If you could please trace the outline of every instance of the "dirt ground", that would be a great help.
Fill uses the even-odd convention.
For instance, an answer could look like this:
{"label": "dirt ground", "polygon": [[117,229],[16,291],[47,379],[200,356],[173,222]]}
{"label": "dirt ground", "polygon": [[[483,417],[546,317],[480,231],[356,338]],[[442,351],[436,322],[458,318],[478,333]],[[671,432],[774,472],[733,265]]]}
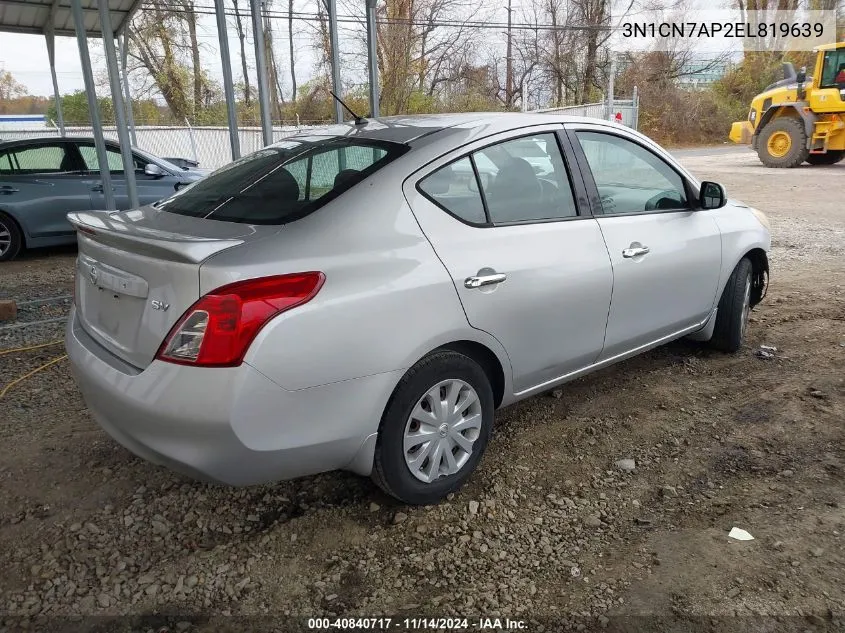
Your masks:
{"label": "dirt ground", "polygon": [[[90,418],[63,360],[12,388],[0,404],[0,630],[63,630],[72,626],[102,630],[254,630],[266,625],[280,631],[304,623],[285,616],[390,615],[402,630],[437,628],[405,623],[403,618],[465,616],[468,629],[478,628],[477,617],[510,617],[532,631],[576,629],[663,630],[711,630],[821,631],[845,628],[845,196],[845,165],[769,171],[749,152],[677,152],[697,176],[724,183],[730,195],[767,212],[773,225],[772,278],[768,298],[753,312],[748,344],[737,355],[725,355],[688,342],[678,342],[571,383],[554,395],[539,396],[498,412],[493,438],[479,469],[465,489],[438,507],[406,508],[385,497],[370,481],[340,472],[255,488],[233,489],[192,482],[136,458],[111,440]],[[70,293],[74,249],[35,253],[0,268],[0,294],[24,300]],[[0,356],[0,386],[64,352],[56,346]],[[61,323],[0,332],[0,350],[61,338]],[[21,319],[45,319],[67,309],[63,304],[22,311]],[[753,541],[728,539],[732,526],[750,531]],[[624,457],[637,461],[632,473],[613,464]],[[775,346],[774,359],[758,357],[759,345]],[[74,615],[127,616],[116,620],[65,617]]]}

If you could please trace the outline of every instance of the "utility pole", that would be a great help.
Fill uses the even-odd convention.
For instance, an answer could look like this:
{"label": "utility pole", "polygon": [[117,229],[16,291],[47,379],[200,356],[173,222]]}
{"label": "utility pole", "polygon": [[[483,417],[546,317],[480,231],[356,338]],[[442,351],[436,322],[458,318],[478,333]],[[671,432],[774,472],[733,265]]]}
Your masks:
{"label": "utility pole", "polygon": [[615,53],[611,48],[610,53],[610,65],[608,78],[607,95],[607,115],[605,118],[609,120],[614,118],[614,97],[615,85],[616,63],[616,57]]}
{"label": "utility pole", "polygon": [[513,104],[513,76],[512,53],[512,0],[508,0],[507,13],[508,11],[507,24],[506,66],[506,107],[510,108]]}

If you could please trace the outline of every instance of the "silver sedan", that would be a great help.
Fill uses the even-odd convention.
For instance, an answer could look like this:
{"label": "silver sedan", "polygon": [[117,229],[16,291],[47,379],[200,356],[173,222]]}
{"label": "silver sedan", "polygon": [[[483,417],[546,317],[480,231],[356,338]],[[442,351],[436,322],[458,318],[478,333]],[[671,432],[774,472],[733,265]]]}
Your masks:
{"label": "silver sedan", "polygon": [[371,477],[387,492],[408,503],[431,504],[462,485],[478,465],[493,430],[495,410],[674,339],[689,336],[731,353],[742,346],[751,308],[764,297],[768,275],[769,228],[763,213],[727,198],[722,185],[697,180],[650,139],[624,127],[595,120],[536,114],[466,114],[378,119],[302,133],[243,158],[157,203],[127,212],[71,212],[79,243],[74,307],[67,328],[67,347],[74,373],[93,416],[108,433],[137,455],[194,476],[240,486],[342,468]]}

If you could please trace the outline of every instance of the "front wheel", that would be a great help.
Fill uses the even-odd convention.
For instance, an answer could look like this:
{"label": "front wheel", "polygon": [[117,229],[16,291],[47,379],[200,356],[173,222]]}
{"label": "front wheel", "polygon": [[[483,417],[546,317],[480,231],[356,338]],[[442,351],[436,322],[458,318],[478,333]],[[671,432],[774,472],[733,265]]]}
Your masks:
{"label": "front wheel", "polygon": [[489,379],[480,365],[465,355],[446,349],[429,355],[409,369],[396,388],[387,406],[380,425],[372,479],[387,493],[406,503],[426,505],[435,503],[464,484],[479,462],[490,437],[494,413],[494,399]]}
{"label": "front wheel", "polygon": [[709,344],[714,348],[731,353],[738,351],[741,347],[745,337],[751,309],[752,271],[752,264],[748,258],[743,258],[737,265],[729,278],[718,305],[714,332]]}
{"label": "front wheel", "polygon": [[757,150],[758,156],[762,163],[768,167],[783,168],[791,168],[799,166],[808,158],[807,137],[803,122],[795,118],[784,116],[772,120],[761,130],[757,142]]}

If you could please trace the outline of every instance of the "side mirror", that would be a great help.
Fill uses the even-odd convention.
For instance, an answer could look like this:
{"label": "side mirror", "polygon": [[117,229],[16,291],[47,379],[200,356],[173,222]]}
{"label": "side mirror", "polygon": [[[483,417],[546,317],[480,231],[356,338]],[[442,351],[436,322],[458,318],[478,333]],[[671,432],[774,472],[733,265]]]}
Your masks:
{"label": "side mirror", "polygon": [[806,78],[806,67],[802,67],[797,73],[796,78],[797,84],[801,85],[805,82]]}
{"label": "side mirror", "polygon": [[699,204],[702,209],[717,209],[726,205],[727,201],[727,195],[725,189],[721,184],[708,181],[702,182],[699,194]]}
{"label": "side mirror", "polygon": [[156,164],[152,163],[147,163],[144,168],[144,173],[149,176],[156,177],[156,178],[163,177],[165,174],[161,167]]}
{"label": "side mirror", "polygon": [[782,62],[783,79],[789,81],[796,80],[797,76],[794,66],[791,62]]}

